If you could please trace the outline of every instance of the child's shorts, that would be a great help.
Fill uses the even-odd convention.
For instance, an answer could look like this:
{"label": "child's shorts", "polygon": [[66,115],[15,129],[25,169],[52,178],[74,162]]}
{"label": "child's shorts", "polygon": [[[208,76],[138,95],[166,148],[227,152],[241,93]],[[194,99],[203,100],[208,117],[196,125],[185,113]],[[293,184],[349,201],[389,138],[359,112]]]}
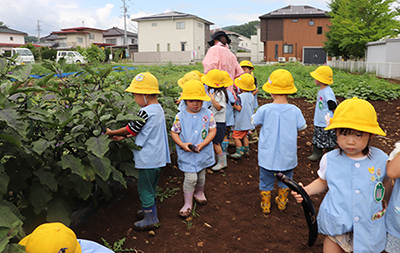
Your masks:
{"label": "child's shorts", "polygon": [[346,252],[353,252],[353,232],[349,232],[344,234],[335,236],[328,236],[330,240],[331,240],[337,244]]}
{"label": "child's shorts", "polygon": [[388,253],[396,253],[400,252],[400,238],[394,236],[388,233],[387,234],[387,239],[385,251]]}
{"label": "child's shorts", "polygon": [[216,135],[213,140],[213,144],[218,144],[222,143],[223,140],[225,135],[226,129],[226,124],[224,123],[218,123],[216,124],[217,126],[217,131]]}
{"label": "child's shorts", "polygon": [[317,147],[322,149],[325,148],[332,149],[335,147],[336,143],[336,135],[334,130],[333,129],[329,130],[324,130],[324,127],[319,127],[315,126],[314,128],[313,141],[312,143],[317,145]]}
{"label": "child's shorts", "polygon": [[[285,171],[274,171],[266,169],[262,167],[260,167],[259,187],[260,191],[272,191],[274,188],[275,181],[277,181],[276,176],[277,173],[280,172],[291,179],[293,178],[293,169]],[[284,183],[278,180],[278,187],[285,189],[288,188]]]}
{"label": "child's shorts", "polygon": [[235,130],[233,130],[232,138],[237,139],[242,139],[247,136],[248,130],[239,131]]}

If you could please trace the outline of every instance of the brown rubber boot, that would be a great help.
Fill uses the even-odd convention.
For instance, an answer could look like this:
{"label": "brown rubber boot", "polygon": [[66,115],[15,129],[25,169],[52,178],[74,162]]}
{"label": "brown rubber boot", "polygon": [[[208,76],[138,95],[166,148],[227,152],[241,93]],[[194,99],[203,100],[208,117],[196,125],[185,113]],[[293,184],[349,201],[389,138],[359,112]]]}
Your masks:
{"label": "brown rubber boot", "polygon": [[260,193],[262,200],[260,204],[262,211],[264,214],[268,214],[270,213],[271,201],[270,203],[271,197],[271,191],[261,191]]}
{"label": "brown rubber boot", "polygon": [[278,209],[281,209],[279,210],[284,211],[286,208],[286,204],[288,201],[287,197],[289,192],[289,188],[284,188],[286,189],[280,188],[279,187],[278,195],[275,199],[275,203],[277,204]]}

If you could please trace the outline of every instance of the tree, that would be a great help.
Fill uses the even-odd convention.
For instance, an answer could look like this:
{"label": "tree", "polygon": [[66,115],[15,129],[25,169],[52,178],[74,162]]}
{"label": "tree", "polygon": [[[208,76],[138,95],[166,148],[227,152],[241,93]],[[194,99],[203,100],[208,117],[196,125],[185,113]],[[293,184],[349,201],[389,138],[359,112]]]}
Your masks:
{"label": "tree", "polygon": [[325,35],[327,40],[324,43],[324,50],[331,56],[360,57],[364,57],[367,42],[377,41],[383,38],[392,38],[397,36],[400,32],[400,22],[394,18],[400,14],[399,9],[391,9],[391,5],[398,0],[333,0],[329,5],[331,12],[329,12],[331,24],[329,30]]}
{"label": "tree", "polygon": [[38,38],[36,36],[32,36],[26,35],[28,36],[24,36],[25,43],[33,43],[38,42]]}
{"label": "tree", "polygon": [[251,35],[255,35],[257,34],[257,30],[254,26],[258,25],[261,22],[259,21],[251,21],[251,22],[243,24],[243,25],[227,27],[223,28],[225,30],[237,33],[249,38],[251,38]]}
{"label": "tree", "polygon": [[0,21],[0,26],[9,27],[2,21]]}

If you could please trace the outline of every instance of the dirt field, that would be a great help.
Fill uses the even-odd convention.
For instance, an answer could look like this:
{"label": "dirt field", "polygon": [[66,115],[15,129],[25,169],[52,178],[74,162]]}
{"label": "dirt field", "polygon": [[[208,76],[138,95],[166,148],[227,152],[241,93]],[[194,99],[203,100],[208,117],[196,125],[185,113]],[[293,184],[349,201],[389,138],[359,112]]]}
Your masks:
{"label": "dirt field", "polygon": [[[148,232],[137,232],[131,229],[133,224],[137,219],[136,212],[141,206],[135,184],[117,192],[115,197],[90,217],[90,222],[83,222],[73,227],[79,238],[88,239],[102,243],[101,236],[111,243],[126,238],[123,248],[133,248],[141,252],[202,252],[206,253],[217,252],[318,252],[322,252],[322,240],[323,236],[319,236],[314,246],[308,247],[308,229],[301,205],[296,203],[290,194],[286,212],[279,211],[274,203],[272,204],[271,213],[265,218],[259,206],[260,200],[258,184],[259,180],[259,168],[257,162],[257,144],[252,144],[251,149],[251,157],[235,161],[228,158],[228,168],[222,173],[207,174],[205,192],[209,202],[203,206],[197,205],[196,212],[199,216],[194,217],[190,229],[186,221],[178,216],[178,212],[183,204],[182,181],[183,174],[172,165],[163,170],[159,184],[162,189],[180,188],[177,194],[162,201],[158,200],[158,207],[159,219],[162,224],[159,229],[155,230],[155,236],[151,237]],[[317,177],[318,163],[309,161],[305,158],[312,153],[312,145],[314,105],[307,102],[302,99],[290,99],[290,101],[301,109],[307,122],[308,128],[299,134],[298,143],[298,153],[299,163],[294,172],[293,180],[307,184]],[[377,111],[379,124],[387,133],[386,137],[374,137],[371,142],[371,146],[377,147],[388,153],[392,150],[394,143],[400,139],[398,128],[400,108],[400,100],[386,102],[382,101],[371,101]],[[324,194],[311,197],[317,212]],[[271,100],[260,99],[260,105],[271,102]],[[276,187],[272,194],[273,199],[277,194]],[[233,153],[235,148],[230,146],[229,152]]]}

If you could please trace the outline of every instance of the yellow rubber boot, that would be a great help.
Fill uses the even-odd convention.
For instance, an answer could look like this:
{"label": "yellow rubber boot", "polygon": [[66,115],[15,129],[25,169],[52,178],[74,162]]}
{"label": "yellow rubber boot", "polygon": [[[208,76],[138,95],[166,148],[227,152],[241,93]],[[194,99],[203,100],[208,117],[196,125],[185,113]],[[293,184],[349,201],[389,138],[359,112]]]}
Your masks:
{"label": "yellow rubber boot", "polygon": [[289,188],[283,189],[284,188],[279,188],[278,195],[275,199],[275,203],[277,204],[278,209],[281,209],[279,210],[284,211],[286,208],[286,204],[288,201],[287,197],[289,192]]}
{"label": "yellow rubber boot", "polygon": [[260,204],[262,211],[264,214],[268,214],[270,213],[271,201],[271,191],[262,191],[260,192],[261,198],[262,200]]}

